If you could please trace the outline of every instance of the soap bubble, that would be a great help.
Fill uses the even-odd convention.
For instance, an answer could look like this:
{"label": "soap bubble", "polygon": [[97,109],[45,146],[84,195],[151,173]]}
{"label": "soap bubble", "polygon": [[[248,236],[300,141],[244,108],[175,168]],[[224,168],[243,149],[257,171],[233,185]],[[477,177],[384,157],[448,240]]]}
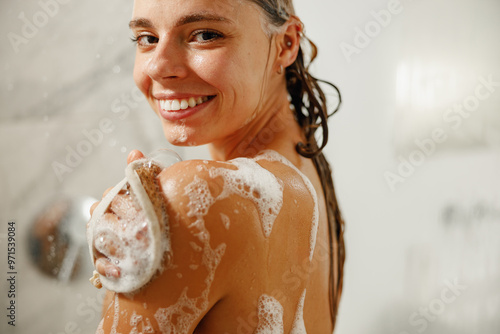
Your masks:
{"label": "soap bubble", "polygon": [[183,160],[181,158],[175,151],[168,149],[160,149],[148,154],[147,158],[155,162],[164,168],[172,165]]}

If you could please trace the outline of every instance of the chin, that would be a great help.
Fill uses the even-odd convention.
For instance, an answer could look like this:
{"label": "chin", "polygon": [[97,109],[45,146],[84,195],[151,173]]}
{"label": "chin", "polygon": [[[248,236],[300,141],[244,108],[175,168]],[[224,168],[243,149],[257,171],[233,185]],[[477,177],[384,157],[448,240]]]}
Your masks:
{"label": "chin", "polygon": [[174,140],[170,141],[169,139],[170,144],[171,144],[177,147],[191,147],[203,145],[195,142],[191,141],[182,142]]}
{"label": "chin", "polygon": [[196,146],[201,145],[193,137],[189,135],[187,130],[183,129],[181,126],[173,127],[169,127],[164,129],[164,133],[165,137],[169,143],[175,146],[181,147],[185,147]]}

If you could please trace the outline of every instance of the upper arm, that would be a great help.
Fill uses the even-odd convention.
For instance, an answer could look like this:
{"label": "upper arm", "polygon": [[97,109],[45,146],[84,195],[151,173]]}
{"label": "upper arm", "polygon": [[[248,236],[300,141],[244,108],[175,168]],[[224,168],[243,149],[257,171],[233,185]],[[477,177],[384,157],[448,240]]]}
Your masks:
{"label": "upper arm", "polygon": [[272,275],[277,272],[288,272],[292,266],[309,257],[311,225],[303,222],[310,221],[314,205],[308,190],[300,176],[290,168],[280,163],[261,161],[259,166],[252,162],[244,161],[230,163],[186,161],[174,165],[163,171],[159,177],[169,219],[168,225],[171,250],[163,271],[141,290],[132,296],[116,294],[105,311],[104,330],[109,333],[113,327],[119,332],[129,332],[135,328],[139,332],[151,326],[154,332],[175,332],[171,328],[177,328],[176,332],[193,333],[201,320],[221,311],[225,315],[233,309],[235,304],[252,308],[260,293],[273,291],[284,287],[281,275]]}
{"label": "upper arm", "polygon": [[[215,177],[210,177],[208,170],[198,161],[188,161],[173,165],[159,175],[168,215],[168,235],[172,250],[164,260],[164,269],[144,287],[134,295],[114,294],[110,299],[110,304],[104,308],[103,330],[107,333],[114,329],[118,332],[129,332],[135,328],[140,332],[150,327],[156,332],[170,332],[168,328],[176,328],[178,332],[192,333],[202,318],[231,288],[231,263],[238,262],[238,248],[247,247],[252,234],[256,234],[251,225],[244,222],[256,218],[256,211],[242,201],[230,196],[221,200],[219,195],[223,192],[223,181]],[[247,232],[229,236],[236,225],[246,228]]]}

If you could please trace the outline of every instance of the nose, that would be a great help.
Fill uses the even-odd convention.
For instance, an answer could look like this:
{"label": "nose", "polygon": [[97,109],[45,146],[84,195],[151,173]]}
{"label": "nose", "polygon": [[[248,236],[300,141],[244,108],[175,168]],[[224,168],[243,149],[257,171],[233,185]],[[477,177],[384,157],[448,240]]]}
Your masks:
{"label": "nose", "polygon": [[188,69],[186,55],[181,46],[165,38],[165,39],[159,41],[145,69],[146,74],[154,81],[158,81],[183,78],[187,75]]}

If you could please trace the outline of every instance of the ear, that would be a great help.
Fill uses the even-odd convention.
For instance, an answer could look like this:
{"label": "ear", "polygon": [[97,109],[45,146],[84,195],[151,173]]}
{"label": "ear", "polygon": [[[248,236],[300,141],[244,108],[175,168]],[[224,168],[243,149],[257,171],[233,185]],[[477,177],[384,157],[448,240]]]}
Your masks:
{"label": "ear", "polygon": [[285,68],[293,64],[297,57],[300,46],[301,36],[303,29],[303,25],[301,21],[295,16],[291,16],[287,22],[285,23],[283,28],[284,30],[276,35],[277,51],[277,56],[275,64],[275,68],[276,72],[280,72],[280,67]]}

